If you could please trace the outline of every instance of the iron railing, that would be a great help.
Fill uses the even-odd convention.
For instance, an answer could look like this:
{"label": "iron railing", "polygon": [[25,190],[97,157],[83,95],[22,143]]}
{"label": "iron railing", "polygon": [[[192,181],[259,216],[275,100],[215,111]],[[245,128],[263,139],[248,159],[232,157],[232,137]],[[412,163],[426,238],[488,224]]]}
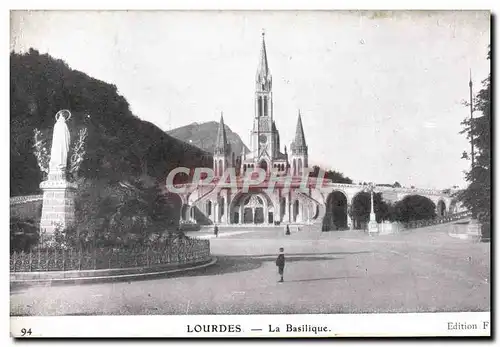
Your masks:
{"label": "iron railing", "polygon": [[207,260],[210,256],[210,244],[208,240],[186,238],[176,240],[161,246],[157,246],[134,248],[99,248],[84,250],[62,249],[53,248],[37,249],[26,252],[13,252],[10,256],[10,272],[59,271],[82,270],[115,269],[137,267],[145,267],[169,264],[183,264]]}
{"label": "iron railing", "polygon": [[406,223],[402,223],[405,229],[412,229],[430,226],[440,224],[447,223],[455,221],[471,216],[471,214],[469,211],[460,212],[455,214],[450,215],[428,220],[424,220],[412,221]]}

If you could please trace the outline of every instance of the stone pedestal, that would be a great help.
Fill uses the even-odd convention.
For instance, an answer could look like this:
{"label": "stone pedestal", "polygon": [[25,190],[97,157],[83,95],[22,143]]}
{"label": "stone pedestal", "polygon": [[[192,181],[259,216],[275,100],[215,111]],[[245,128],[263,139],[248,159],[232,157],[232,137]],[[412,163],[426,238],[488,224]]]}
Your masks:
{"label": "stone pedestal", "polygon": [[347,220],[347,225],[349,230],[354,230],[354,219],[352,217],[348,217]]}
{"label": "stone pedestal", "polygon": [[378,224],[376,221],[375,213],[371,213],[370,215],[370,219],[368,225],[368,231],[370,234],[379,232]]}
{"label": "stone pedestal", "polygon": [[40,184],[40,188],[43,190],[43,199],[42,212],[40,224],[40,232],[44,234],[48,237],[53,234],[57,227],[58,228],[63,229],[73,224],[75,220],[75,211],[74,200],[75,192],[77,187],[76,184],[68,182],[64,179],[52,180],[49,174],[49,180],[45,181]]}
{"label": "stone pedestal", "polygon": [[477,219],[471,218],[471,219],[467,227],[467,238],[476,240],[480,240],[481,238],[481,225],[478,221]]}

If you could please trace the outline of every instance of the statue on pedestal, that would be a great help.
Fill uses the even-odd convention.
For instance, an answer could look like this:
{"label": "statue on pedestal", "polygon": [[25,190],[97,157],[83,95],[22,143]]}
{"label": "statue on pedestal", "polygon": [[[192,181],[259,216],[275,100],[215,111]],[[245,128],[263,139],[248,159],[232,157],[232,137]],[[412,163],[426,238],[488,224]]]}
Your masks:
{"label": "statue on pedestal", "polygon": [[70,146],[70,134],[66,122],[71,117],[71,113],[67,110],[61,110],[55,115],[56,123],[54,127],[52,143],[49,166],[49,177],[53,175],[58,176],[52,178],[60,179],[65,178],[65,174],[67,166],[68,153]]}
{"label": "statue on pedestal", "polygon": [[48,179],[40,184],[40,187],[43,191],[43,196],[42,213],[40,221],[40,230],[44,237],[43,243],[50,246],[53,242],[53,234],[57,229],[62,230],[74,223],[75,216],[74,199],[74,193],[77,185],[67,180],[68,154],[70,147],[70,133],[66,121],[71,117],[71,113],[67,110],[61,110],[56,115],[56,121],[53,132],[48,174]]}

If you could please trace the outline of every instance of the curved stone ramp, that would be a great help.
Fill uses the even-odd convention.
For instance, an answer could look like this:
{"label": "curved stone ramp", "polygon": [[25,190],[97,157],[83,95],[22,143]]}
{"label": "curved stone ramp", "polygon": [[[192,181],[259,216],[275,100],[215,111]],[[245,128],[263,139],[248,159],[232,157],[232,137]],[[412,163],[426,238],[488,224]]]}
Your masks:
{"label": "curved stone ramp", "polygon": [[471,233],[468,229],[471,218],[457,221],[451,225],[448,231],[448,235],[453,238],[466,241],[472,241],[476,242],[481,241],[481,234]]}
{"label": "curved stone ramp", "polygon": [[465,218],[456,221],[414,229],[408,229],[400,232],[400,235],[407,235],[411,238],[413,237],[421,239],[419,240],[428,239],[434,239],[434,243],[438,239],[445,242],[462,242],[466,241],[471,242],[477,242],[481,238],[476,235],[467,234],[467,226],[470,219],[469,218]]}
{"label": "curved stone ramp", "polygon": [[151,279],[165,277],[171,274],[176,274],[204,268],[214,265],[217,261],[217,257],[211,257],[210,259],[196,263],[184,264],[180,266],[167,265],[151,267],[116,269],[90,270],[82,271],[57,271],[35,272],[19,272],[10,274],[10,280],[11,286],[55,285],[82,284],[127,281],[134,281]]}
{"label": "curved stone ramp", "polygon": [[[409,242],[413,244],[426,245],[433,245],[455,243],[463,243],[465,240],[450,237],[450,231],[454,223],[463,222],[462,220],[458,221],[432,225],[430,226],[412,229],[404,229],[397,233],[379,234],[368,235],[367,233],[354,233],[347,231],[339,234],[339,238],[355,242],[372,243],[404,243]],[[471,242],[470,238],[468,241]]]}

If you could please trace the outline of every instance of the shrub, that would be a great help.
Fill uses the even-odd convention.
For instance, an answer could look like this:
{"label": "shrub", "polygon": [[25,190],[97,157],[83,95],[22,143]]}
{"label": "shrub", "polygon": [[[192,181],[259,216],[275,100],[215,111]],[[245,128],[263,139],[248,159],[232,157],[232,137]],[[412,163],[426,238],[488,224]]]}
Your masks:
{"label": "shrub", "polygon": [[436,205],[428,198],[423,196],[417,195],[409,195],[400,201],[396,202],[395,207],[395,216],[397,221],[405,222],[414,221],[427,220],[436,218]]}
{"label": "shrub", "polygon": [[38,225],[31,219],[22,219],[18,217],[11,217],[10,222],[10,252],[19,251],[28,251],[39,242],[39,232]]}

